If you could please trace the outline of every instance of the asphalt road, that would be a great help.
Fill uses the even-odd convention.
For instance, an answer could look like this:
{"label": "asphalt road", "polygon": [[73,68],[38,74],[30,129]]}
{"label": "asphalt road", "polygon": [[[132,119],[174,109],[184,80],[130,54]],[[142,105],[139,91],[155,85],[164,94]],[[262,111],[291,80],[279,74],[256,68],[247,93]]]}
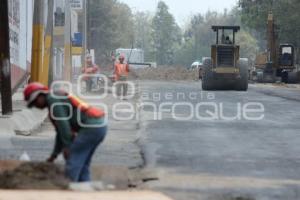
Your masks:
{"label": "asphalt road", "polygon": [[[144,104],[139,113],[140,118],[129,122],[123,122],[113,121],[110,127],[109,133],[105,142],[96,152],[93,163],[131,167],[141,166],[143,162],[151,173],[156,172],[160,180],[147,183],[150,188],[161,191],[177,200],[231,200],[236,199],[279,200],[293,200],[300,199],[300,144],[299,134],[300,122],[300,89],[292,89],[278,86],[258,85],[251,85],[248,92],[225,91],[207,92],[201,91],[201,82],[158,82],[140,81],[139,85],[140,97],[139,106]],[[49,123],[45,123],[36,136],[26,137],[13,137],[4,140],[0,138],[0,159],[17,159],[25,150],[33,160],[45,160],[53,148],[53,128]],[[115,102],[107,99],[108,105]],[[127,102],[135,104],[133,100]]]}
{"label": "asphalt road", "polygon": [[[277,200],[300,199],[300,122],[300,90],[280,87],[261,85],[251,85],[248,92],[225,91],[205,92],[201,91],[201,82],[140,82],[141,92],[141,101],[144,106],[141,112],[142,128],[140,132],[140,144],[143,149],[146,167],[156,170],[160,177],[159,181],[149,183],[149,187],[163,192],[177,200],[212,199],[216,200],[223,199],[246,199]],[[189,120],[179,120],[174,118],[190,118]],[[224,118],[229,117],[239,116],[232,119]],[[246,110],[251,108],[256,110]]]}

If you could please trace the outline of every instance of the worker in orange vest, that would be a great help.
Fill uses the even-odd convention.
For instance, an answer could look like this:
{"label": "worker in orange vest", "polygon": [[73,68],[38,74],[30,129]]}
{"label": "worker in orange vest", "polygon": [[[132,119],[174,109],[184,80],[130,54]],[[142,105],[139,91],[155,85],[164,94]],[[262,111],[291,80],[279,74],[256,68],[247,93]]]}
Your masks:
{"label": "worker in orange vest", "polygon": [[124,101],[126,99],[128,90],[128,83],[127,83],[129,72],[129,64],[127,63],[125,63],[125,57],[124,55],[120,55],[119,58],[119,62],[115,63],[114,71],[115,79],[115,80],[117,84],[117,96],[121,98],[123,97]]}
{"label": "worker in orange vest", "polygon": [[62,91],[56,92],[50,92],[47,87],[39,83],[31,83],[24,89],[24,97],[27,102],[28,107],[35,107],[41,109],[47,108],[49,111],[49,116],[56,130],[56,136],[54,149],[51,155],[47,160],[49,162],[54,162],[57,157],[60,153],[63,153],[66,163],[65,171],[68,178],[74,182],[85,182],[90,181],[90,172],[89,170],[92,157],[96,149],[104,139],[107,131],[107,128],[105,122],[105,114],[103,110],[91,106],[72,95]]}
{"label": "worker in orange vest", "polygon": [[93,88],[93,87],[96,83],[96,78],[94,77],[89,76],[90,75],[97,74],[95,73],[99,72],[99,67],[95,64],[93,64],[92,56],[88,54],[86,57],[86,64],[82,71],[82,73],[88,75],[86,76],[84,76],[83,79],[86,83],[86,90],[87,92],[91,92]]}

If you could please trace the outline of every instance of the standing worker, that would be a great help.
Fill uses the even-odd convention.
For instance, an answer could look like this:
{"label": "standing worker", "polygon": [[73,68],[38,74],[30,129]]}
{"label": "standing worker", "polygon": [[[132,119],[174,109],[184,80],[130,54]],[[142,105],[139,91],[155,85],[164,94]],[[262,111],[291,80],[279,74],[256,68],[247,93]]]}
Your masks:
{"label": "standing worker", "polygon": [[89,170],[92,157],[96,149],[104,139],[107,131],[107,128],[105,122],[105,114],[103,110],[90,106],[76,97],[61,91],[53,94],[43,85],[39,83],[31,83],[24,89],[24,95],[28,108],[35,107],[41,109],[47,108],[49,111],[49,117],[55,127],[56,133],[55,146],[53,152],[47,161],[50,162],[54,162],[57,157],[60,153],[63,153],[66,163],[65,171],[68,178],[74,182],[86,182],[90,181],[90,172]]}
{"label": "standing worker", "polygon": [[128,90],[128,83],[127,83],[129,71],[129,64],[125,63],[125,57],[124,55],[120,55],[119,58],[119,62],[116,63],[114,68],[114,72],[115,78],[117,85],[117,96],[124,100],[126,99]]}
{"label": "standing worker", "polygon": [[95,64],[93,62],[92,57],[89,53],[86,57],[86,64],[82,71],[86,76],[83,77],[83,79],[86,83],[86,90],[87,92],[91,92],[93,88],[94,84],[96,84],[96,78],[89,75],[91,75],[95,74],[99,71],[99,67]]}

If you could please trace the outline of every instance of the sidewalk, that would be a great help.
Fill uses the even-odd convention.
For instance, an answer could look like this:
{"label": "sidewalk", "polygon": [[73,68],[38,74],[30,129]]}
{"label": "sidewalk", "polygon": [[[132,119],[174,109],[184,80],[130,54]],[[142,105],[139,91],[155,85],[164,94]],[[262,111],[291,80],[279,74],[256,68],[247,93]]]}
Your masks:
{"label": "sidewalk", "polygon": [[75,192],[49,191],[0,191],[1,200],[18,200],[22,199],[31,200],[41,200],[39,199],[48,200],[58,199],[61,200],[98,200],[171,200],[171,199],[159,193],[147,191],[137,192],[138,191],[118,192],[95,192],[93,193]]}
{"label": "sidewalk", "polygon": [[12,98],[13,104],[13,114],[10,116],[0,116],[0,133],[1,131],[0,137],[9,136],[14,136],[15,134],[20,135],[29,135],[35,130],[39,128],[46,118],[47,117],[47,113],[46,111],[42,111],[35,109],[27,109],[26,104],[24,101],[23,96],[23,89],[19,89],[13,96]]}
{"label": "sidewalk", "polygon": [[12,157],[12,152],[9,151],[14,148],[13,141],[12,143],[12,138],[16,137],[16,135],[24,135],[28,136],[35,130],[39,128],[47,116],[47,112],[34,109],[35,110],[31,110],[27,109],[26,105],[23,99],[23,90],[19,89],[12,97],[13,102],[13,114],[9,116],[0,115],[0,159],[6,159]]}

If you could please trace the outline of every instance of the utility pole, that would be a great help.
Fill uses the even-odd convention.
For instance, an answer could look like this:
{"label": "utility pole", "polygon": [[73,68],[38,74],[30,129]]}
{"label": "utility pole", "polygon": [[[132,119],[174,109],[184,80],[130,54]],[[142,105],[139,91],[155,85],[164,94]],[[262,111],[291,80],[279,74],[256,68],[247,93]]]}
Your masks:
{"label": "utility pole", "polygon": [[87,48],[87,1],[89,0],[83,0],[83,28],[82,32],[83,32],[82,38],[83,38],[82,44],[83,48],[82,55],[82,67],[86,66],[85,65],[85,60]]}
{"label": "utility pole", "polygon": [[38,0],[34,2],[34,6],[33,27],[33,31],[32,48],[32,52],[31,73],[31,82],[43,82],[41,73],[42,75],[44,71],[43,61],[44,41],[44,1]]}
{"label": "utility pole", "polygon": [[71,47],[72,49],[71,40],[71,11],[70,0],[65,0],[65,23],[64,46],[64,80],[66,81],[70,81],[72,80],[71,76],[72,70],[72,62]]}
{"label": "utility pole", "polygon": [[[46,70],[46,73],[44,73],[43,82],[46,86],[47,85],[52,82],[50,81],[49,83],[49,79],[50,75],[52,78],[52,72],[53,72],[52,68],[53,52],[53,20],[54,0],[48,0],[48,10],[47,23],[45,35],[45,42],[43,68],[44,69]],[[51,71],[51,73],[48,72]]]}
{"label": "utility pole", "polygon": [[86,46],[86,50],[88,50],[88,52],[91,48],[91,36],[92,34],[90,20],[90,14],[89,16],[90,10],[90,0],[85,0],[87,1],[86,4],[86,42],[87,42]]}
{"label": "utility pole", "polygon": [[1,93],[2,113],[3,115],[7,115],[12,113],[12,100],[11,79],[10,57],[9,32],[9,28],[8,7],[8,0],[3,0],[1,4],[0,5],[0,22],[1,20],[0,27],[0,66],[1,74],[0,72],[1,84]]}

